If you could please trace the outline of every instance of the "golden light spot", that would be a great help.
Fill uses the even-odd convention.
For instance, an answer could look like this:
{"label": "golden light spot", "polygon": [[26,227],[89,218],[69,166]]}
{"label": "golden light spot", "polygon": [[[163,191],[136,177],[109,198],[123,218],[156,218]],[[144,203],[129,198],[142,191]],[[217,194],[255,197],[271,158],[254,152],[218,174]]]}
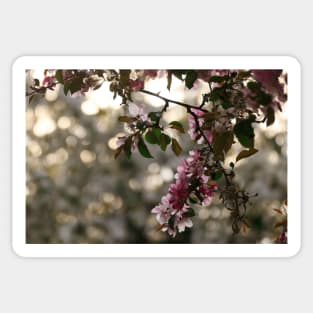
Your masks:
{"label": "golden light spot", "polygon": [[161,176],[158,174],[152,174],[154,175],[150,175],[145,178],[145,182],[144,187],[145,189],[151,191],[149,190],[154,190],[158,188],[163,185],[163,180]]}
{"label": "golden light spot", "polygon": [[268,153],[267,157],[270,163],[274,165],[277,164],[278,164],[279,160],[279,156],[277,152],[273,151],[272,151],[268,152]]}
{"label": "golden light spot", "polygon": [[169,167],[163,166],[161,169],[160,174],[162,178],[165,182],[169,182],[173,180],[174,176],[173,170]]}
{"label": "golden light spot", "polygon": [[96,157],[96,154],[93,152],[89,150],[82,150],[80,154],[80,158],[83,163],[90,163],[94,161],[95,161]]}
{"label": "golden light spot", "polygon": [[154,163],[149,164],[148,169],[149,172],[153,174],[156,174],[160,172],[160,165],[158,163],[154,162]]}
{"label": "golden light spot", "polygon": [[56,127],[55,121],[50,117],[48,116],[43,116],[39,118],[38,117],[37,121],[34,126],[33,130],[34,134],[38,137],[42,137],[52,133],[55,131]]}
{"label": "golden light spot", "polygon": [[71,120],[70,118],[66,116],[63,116],[58,119],[57,124],[60,129],[66,129],[70,127],[71,125]]}
{"label": "golden light spot", "polygon": [[142,186],[140,182],[137,180],[133,178],[131,179],[129,179],[128,184],[130,188],[131,189],[135,191],[137,191],[141,190]]}
{"label": "golden light spot", "polygon": [[77,137],[81,139],[85,138],[87,134],[86,129],[82,126],[78,124],[74,125],[74,126],[70,128],[71,133],[75,135]]}
{"label": "golden light spot", "polygon": [[112,203],[114,201],[115,197],[113,193],[111,193],[105,192],[104,194],[103,192],[102,198],[105,203]]}
{"label": "golden light spot", "polygon": [[42,150],[39,144],[35,141],[30,141],[27,145],[27,147],[30,152],[34,157],[38,157],[42,154]]}
{"label": "golden light spot", "polygon": [[87,115],[95,115],[99,113],[99,108],[96,103],[90,100],[89,100],[82,102],[81,107],[82,112]]}

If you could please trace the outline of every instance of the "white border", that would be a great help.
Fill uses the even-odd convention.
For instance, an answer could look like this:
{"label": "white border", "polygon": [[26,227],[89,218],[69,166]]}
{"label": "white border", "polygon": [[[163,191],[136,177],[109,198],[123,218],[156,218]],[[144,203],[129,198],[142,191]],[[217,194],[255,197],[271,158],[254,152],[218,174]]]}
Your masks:
{"label": "white border", "polygon": [[[13,249],[17,255],[24,257],[290,257],[295,255],[300,251],[301,243],[301,160],[300,154],[301,148],[301,83],[301,65],[295,58],[286,56],[154,56],[24,56],[17,59],[13,65],[13,98],[12,121],[12,227],[12,241]],[[26,179],[25,166],[26,162],[25,149],[26,139],[25,128],[25,69],[43,68],[61,68],[65,69],[80,68],[114,68],[161,69],[194,68],[203,69],[207,68],[252,69],[284,69],[288,71],[288,133],[288,244],[178,244],[38,244],[26,244],[25,183]]]}

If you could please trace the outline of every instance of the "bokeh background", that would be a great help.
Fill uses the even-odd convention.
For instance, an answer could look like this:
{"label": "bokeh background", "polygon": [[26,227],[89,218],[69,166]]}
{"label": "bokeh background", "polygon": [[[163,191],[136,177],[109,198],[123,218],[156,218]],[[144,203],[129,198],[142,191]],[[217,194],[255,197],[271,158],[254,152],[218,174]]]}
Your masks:
{"label": "bokeh background", "polygon": [[[256,146],[260,152],[247,160],[241,160],[237,166],[237,180],[241,187],[252,193],[258,193],[258,197],[252,199],[247,215],[251,227],[244,233],[233,235],[229,219],[229,212],[215,199],[209,207],[195,207],[197,215],[193,218],[194,227],[173,239],[158,230],[158,224],[151,210],[165,193],[174,176],[175,170],[182,157],[177,158],[170,149],[165,153],[152,146],[148,147],[155,158],[146,160],[135,152],[129,161],[123,154],[114,161],[115,138],[125,132],[124,125],[117,121],[118,116],[125,111],[118,96],[114,101],[109,90],[109,84],[104,83],[100,89],[89,92],[84,95],[65,96],[61,88],[46,93],[44,97],[38,97],[26,105],[27,145],[27,180],[26,185],[27,243],[273,243],[280,231],[273,227],[277,219],[277,213],[273,210],[280,207],[287,197],[287,149],[287,105],[283,105],[283,112],[277,112],[275,124],[267,128],[261,124],[256,126]],[[196,105],[200,102],[202,93],[207,91],[208,86],[202,82],[190,90],[186,90],[181,82],[174,77],[170,93],[166,88],[166,80],[161,73],[157,79],[146,81],[144,88],[170,98]],[[187,114],[183,108],[172,105],[164,117],[166,121],[179,120],[188,128]],[[133,93],[133,101],[146,104],[148,110],[158,110],[163,102],[156,98],[138,93]],[[43,81],[44,69],[36,69],[28,72],[26,76],[26,84],[30,84],[33,77]],[[193,144],[187,134],[178,138],[186,154]],[[234,161],[240,149],[239,145],[231,149],[225,163]]]}

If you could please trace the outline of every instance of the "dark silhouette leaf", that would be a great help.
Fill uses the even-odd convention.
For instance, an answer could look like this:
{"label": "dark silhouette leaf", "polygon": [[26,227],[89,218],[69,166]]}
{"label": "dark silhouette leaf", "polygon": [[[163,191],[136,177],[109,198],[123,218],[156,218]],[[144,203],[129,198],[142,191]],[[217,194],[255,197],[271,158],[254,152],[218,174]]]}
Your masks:
{"label": "dark silhouette leaf", "polygon": [[249,149],[251,150],[244,150],[239,153],[236,158],[236,162],[238,162],[240,160],[251,156],[258,152],[258,150],[254,148]]}
{"label": "dark silhouette leaf", "polygon": [[141,155],[146,158],[153,158],[153,157],[150,153],[146,145],[141,137],[140,136],[138,143],[138,149]]}

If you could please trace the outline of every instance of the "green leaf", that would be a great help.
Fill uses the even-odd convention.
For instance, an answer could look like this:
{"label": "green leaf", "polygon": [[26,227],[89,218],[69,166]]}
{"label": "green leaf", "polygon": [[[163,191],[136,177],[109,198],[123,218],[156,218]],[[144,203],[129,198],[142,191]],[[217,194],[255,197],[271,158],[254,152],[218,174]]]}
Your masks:
{"label": "green leaf", "polygon": [[184,213],[183,216],[188,218],[193,217],[196,215],[194,209],[190,207],[189,207],[187,212]]}
{"label": "green leaf", "polygon": [[160,140],[161,134],[161,129],[157,127],[153,127],[152,130],[157,139],[159,144],[160,144],[160,142],[161,138]]}
{"label": "green leaf", "polygon": [[194,204],[198,202],[197,200],[191,197],[189,197],[189,199],[190,203]]}
{"label": "green leaf", "polygon": [[179,144],[176,139],[172,138],[172,149],[176,156],[179,156],[181,154],[182,150],[181,146]]}
{"label": "green leaf", "polygon": [[68,81],[64,84],[64,94],[67,95],[70,89],[70,83],[72,82]]}
{"label": "green leaf", "polygon": [[249,148],[253,148],[254,146],[254,130],[252,126],[252,121],[249,119],[245,119],[247,120],[242,120],[238,121],[236,125],[234,127],[234,132],[240,143],[245,147]]}
{"label": "green leaf", "polygon": [[242,159],[246,158],[253,155],[258,152],[258,150],[254,148],[252,148],[248,150],[244,150],[239,153],[236,158],[236,162],[237,162]]}
{"label": "green leaf", "polygon": [[219,83],[220,83],[224,82],[227,76],[226,77],[224,76],[211,76],[210,78],[210,82]]}
{"label": "green leaf", "polygon": [[157,137],[153,131],[151,130],[150,130],[146,133],[145,138],[145,139],[148,143],[153,144],[159,144],[159,141]]}
{"label": "green leaf", "polygon": [[251,81],[250,80],[247,84],[248,89],[251,90],[251,91],[257,93],[255,92],[259,91],[261,86],[260,85],[258,82]]}
{"label": "green leaf", "polygon": [[183,125],[179,122],[177,121],[173,121],[169,123],[170,127],[177,130],[182,133],[186,133],[185,132]]}
{"label": "green leaf", "polygon": [[171,142],[171,138],[167,135],[163,133],[161,133],[160,138],[160,146],[163,152],[164,151],[165,151],[169,143]]}
{"label": "green leaf", "polygon": [[152,121],[156,122],[160,119],[161,115],[161,113],[159,112],[150,112],[148,115],[148,116],[151,120]]}
{"label": "green leaf", "polygon": [[222,177],[223,173],[223,171],[219,170],[218,170],[211,175],[212,179],[216,181],[220,179]]}
{"label": "green leaf", "polygon": [[138,149],[141,155],[146,158],[153,158],[153,157],[150,153],[147,147],[142,138],[143,137],[139,137],[138,145]]}
{"label": "green leaf", "polygon": [[194,83],[197,79],[198,75],[196,71],[192,70],[188,70],[190,71],[187,71],[187,74],[185,80],[185,84],[188,89],[191,89],[193,87]]}
{"label": "green leaf", "polygon": [[64,84],[63,76],[62,71],[63,70],[57,70],[55,74],[55,77],[59,83]]}

